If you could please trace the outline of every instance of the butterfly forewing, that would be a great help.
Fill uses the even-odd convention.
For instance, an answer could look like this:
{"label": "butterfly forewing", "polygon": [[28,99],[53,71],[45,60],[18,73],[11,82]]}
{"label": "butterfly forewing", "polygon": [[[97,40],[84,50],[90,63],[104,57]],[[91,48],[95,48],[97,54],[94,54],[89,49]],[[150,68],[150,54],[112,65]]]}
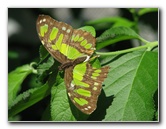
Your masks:
{"label": "butterfly forewing", "polygon": [[86,56],[88,60],[93,53],[95,48],[95,38],[89,33],[85,31],[80,29],[81,30],[74,29],[69,25],[63,22],[59,22],[55,20],[49,16],[45,15],[39,15],[38,19],[37,20],[37,31],[40,39],[42,43],[52,56],[56,59],[61,63],[62,63],[77,59],[78,58]]}
{"label": "butterfly forewing", "polygon": [[108,66],[98,69],[92,67],[88,62],[84,62],[84,63],[79,64],[72,68],[71,67],[65,70],[65,80],[68,94],[71,100],[77,108],[86,114],[91,114],[96,108],[98,97],[100,94],[102,88],[102,84],[104,80],[107,76],[109,69],[109,67]]}
{"label": "butterfly forewing", "polygon": [[[69,45],[71,37],[73,30],[73,28],[69,25],[65,23],[61,22],[59,22],[55,20],[49,16],[45,15],[39,15],[38,19],[37,20],[37,31],[40,39],[42,43],[52,56],[56,59],[61,63],[63,63],[69,60],[63,53],[65,51],[65,52],[67,51],[65,46]],[[64,47],[65,50],[63,50]]]}

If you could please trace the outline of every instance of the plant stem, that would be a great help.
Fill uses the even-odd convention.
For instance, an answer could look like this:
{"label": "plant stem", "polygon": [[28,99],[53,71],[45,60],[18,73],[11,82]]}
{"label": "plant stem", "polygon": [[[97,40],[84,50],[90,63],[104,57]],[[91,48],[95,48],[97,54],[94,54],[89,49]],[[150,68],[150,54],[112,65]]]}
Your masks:
{"label": "plant stem", "polygon": [[30,65],[30,66],[32,69],[32,73],[37,74],[37,70],[32,66],[36,66],[38,64],[36,62],[32,62]]}
{"label": "plant stem", "polygon": [[108,56],[113,55],[117,55],[130,52],[138,50],[145,48],[147,48],[147,51],[149,51],[153,48],[157,46],[158,46],[158,41],[154,41],[156,42],[145,43],[147,44],[142,46],[137,47],[124,50],[117,51],[113,52],[103,52],[105,53],[101,52],[97,52],[95,53],[102,56],[103,55]]}
{"label": "plant stem", "polygon": [[154,42],[150,42],[146,40],[141,37],[138,38],[145,44],[153,43]]}

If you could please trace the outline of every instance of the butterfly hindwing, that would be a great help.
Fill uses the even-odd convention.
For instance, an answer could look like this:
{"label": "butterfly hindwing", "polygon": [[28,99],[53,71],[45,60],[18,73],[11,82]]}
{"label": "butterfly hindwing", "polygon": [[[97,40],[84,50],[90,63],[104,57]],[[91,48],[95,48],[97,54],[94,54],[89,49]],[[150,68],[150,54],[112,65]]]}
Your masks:
{"label": "butterfly hindwing", "polygon": [[86,114],[91,114],[96,108],[97,101],[100,94],[102,88],[102,84],[104,80],[107,76],[109,68],[108,66],[100,68],[100,69],[93,68],[88,62],[84,62],[73,67],[67,68],[65,71],[65,80],[66,84],[67,92],[71,100],[77,108]]}

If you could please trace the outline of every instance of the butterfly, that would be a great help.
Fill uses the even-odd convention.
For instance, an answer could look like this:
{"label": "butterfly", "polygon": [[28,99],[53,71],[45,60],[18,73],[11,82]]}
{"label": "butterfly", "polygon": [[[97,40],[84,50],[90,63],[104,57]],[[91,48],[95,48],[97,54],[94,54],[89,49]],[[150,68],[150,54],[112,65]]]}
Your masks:
{"label": "butterfly", "polygon": [[61,66],[59,66],[59,70],[64,70],[64,79],[67,91],[67,93],[70,99],[77,108],[81,111],[86,114],[90,114],[96,109],[97,105],[98,96],[100,95],[102,87],[102,84],[104,80],[107,76],[109,70],[109,66],[101,67],[103,68],[98,68],[92,67],[92,66],[89,62],[90,59],[92,54],[94,53],[96,40],[92,35],[92,34],[84,30],[80,29],[74,29],[69,25],[63,22],[59,22],[47,15],[39,15],[36,23],[37,31],[39,37],[41,41],[41,42],[47,50],[55,59],[61,63]]}

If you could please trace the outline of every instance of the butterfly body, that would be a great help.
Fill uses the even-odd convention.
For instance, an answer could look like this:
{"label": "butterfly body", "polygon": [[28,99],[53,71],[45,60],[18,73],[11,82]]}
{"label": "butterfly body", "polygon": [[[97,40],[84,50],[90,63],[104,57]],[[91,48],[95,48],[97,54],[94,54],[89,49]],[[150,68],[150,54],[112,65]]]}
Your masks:
{"label": "butterfly body", "polygon": [[86,114],[90,114],[96,109],[96,105],[98,97],[100,94],[102,88],[102,84],[104,80],[107,76],[109,69],[108,65],[99,69],[92,67],[90,63],[89,62],[90,56],[94,53],[96,40],[95,39],[90,33],[80,29],[74,29],[69,25],[65,23],[56,21],[54,19],[47,15],[39,15],[36,25],[38,34],[41,41],[44,46],[48,51],[55,59],[61,63],[61,66],[59,66],[59,70],[64,70],[65,72],[64,79],[67,91],[67,93],[70,99],[77,108]]}
{"label": "butterfly body", "polygon": [[62,64],[62,65],[58,67],[60,71],[61,70],[64,70],[69,67],[72,66],[74,66],[83,62],[86,60],[86,57],[80,57],[82,58],[78,58],[72,61],[66,62]]}

